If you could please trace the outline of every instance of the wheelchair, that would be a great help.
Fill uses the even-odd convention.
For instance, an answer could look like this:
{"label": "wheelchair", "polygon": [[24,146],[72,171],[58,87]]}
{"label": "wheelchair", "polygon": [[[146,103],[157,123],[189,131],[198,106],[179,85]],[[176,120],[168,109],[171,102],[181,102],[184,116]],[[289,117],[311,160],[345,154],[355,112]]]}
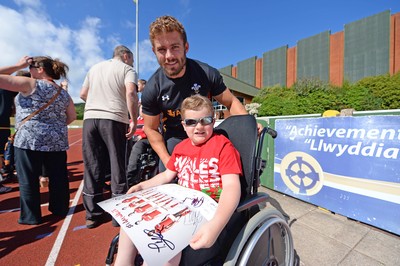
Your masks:
{"label": "wheelchair", "polygon": [[[154,176],[158,173],[158,169],[159,159],[156,153],[149,144],[145,151],[139,155],[137,162],[138,174],[137,172],[138,180],[143,181],[147,180]],[[111,186],[107,182],[111,181],[111,172],[110,165],[108,165],[107,172],[105,179],[104,187],[108,190],[111,190]],[[126,155],[127,157],[126,166],[128,166],[129,155],[133,147],[128,148],[128,142],[126,149],[128,151]],[[128,186],[136,185],[132,181],[127,178]],[[133,144],[130,145],[133,146]]]}
{"label": "wheelchair", "polygon": [[139,176],[141,181],[144,181],[149,179],[154,176],[158,173],[158,169],[159,159],[157,155],[154,151],[151,147],[151,146],[147,148],[145,153],[141,154],[139,157],[138,164],[139,172],[138,176]]}
{"label": "wheelchair", "polygon": [[[266,160],[261,159],[261,154],[264,138],[267,133],[274,138],[278,135],[275,130],[265,127],[258,138],[256,121],[254,117],[250,115],[242,115],[238,116],[231,116],[225,120],[215,128],[215,131],[228,137],[239,152],[241,157],[243,172],[243,176],[241,176],[241,182],[244,195],[241,200],[235,212],[244,212],[247,218],[247,222],[238,234],[230,248],[223,264],[225,266],[265,265],[269,266],[282,265],[294,265],[294,247],[292,235],[289,226],[281,213],[277,210],[271,207],[262,208],[269,197],[267,193],[257,191],[260,185],[260,177],[264,168],[266,167]],[[106,265],[112,265],[117,249],[119,234],[112,239],[106,260]],[[209,265],[217,265],[211,262]]]}

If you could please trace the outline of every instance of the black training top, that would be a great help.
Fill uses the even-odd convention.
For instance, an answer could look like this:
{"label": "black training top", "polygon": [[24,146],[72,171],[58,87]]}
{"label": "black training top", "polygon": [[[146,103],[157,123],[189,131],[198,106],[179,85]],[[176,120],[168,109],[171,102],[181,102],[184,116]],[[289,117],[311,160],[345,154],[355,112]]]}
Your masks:
{"label": "black training top", "polygon": [[174,79],[168,78],[161,67],[155,72],[146,84],[145,88],[141,97],[142,108],[142,112],[147,115],[154,116],[162,113],[162,117],[164,134],[165,140],[171,137],[186,138],[187,136],[181,124],[180,105],[185,98],[198,93],[202,95],[210,98],[218,95],[225,91],[226,87],[218,70],[204,63],[187,58],[186,65],[186,70],[183,77]]}
{"label": "black training top", "polygon": [[0,90],[0,127],[10,127],[10,117],[12,114],[12,109],[14,102],[14,98],[18,93],[19,92],[14,92],[1,89]]}

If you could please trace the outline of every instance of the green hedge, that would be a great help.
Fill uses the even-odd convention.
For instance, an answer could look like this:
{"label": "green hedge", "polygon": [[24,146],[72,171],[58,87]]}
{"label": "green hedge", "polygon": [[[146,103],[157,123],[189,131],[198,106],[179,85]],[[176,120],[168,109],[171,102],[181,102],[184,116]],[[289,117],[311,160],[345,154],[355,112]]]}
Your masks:
{"label": "green hedge", "polygon": [[400,109],[400,72],[392,76],[388,75],[390,74],[365,78],[353,84],[345,81],[342,87],[337,87],[317,79],[302,79],[289,88],[277,86],[262,89],[254,98],[252,102],[261,104],[257,114],[260,116],[270,116],[293,115],[322,113],[327,110],[338,110],[352,108],[358,111],[395,109]]}
{"label": "green hedge", "polygon": [[78,103],[80,104],[75,104],[75,108],[77,115],[77,120],[83,120],[84,109],[85,105],[84,103]]}

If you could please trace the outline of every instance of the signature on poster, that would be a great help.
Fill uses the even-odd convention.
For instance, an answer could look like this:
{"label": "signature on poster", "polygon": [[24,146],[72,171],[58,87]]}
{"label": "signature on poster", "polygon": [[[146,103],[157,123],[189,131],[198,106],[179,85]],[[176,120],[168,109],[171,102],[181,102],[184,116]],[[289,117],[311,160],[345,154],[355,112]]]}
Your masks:
{"label": "signature on poster", "polygon": [[184,203],[188,200],[191,201],[190,204],[192,206],[196,208],[201,207],[204,202],[204,197],[199,197],[201,198],[196,197],[192,198],[187,197],[181,202]]}
{"label": "signature on poster", "polygon": [[158,252],[159,253],[162,248],[169,248],[170,250],[174,250],[175,248],[175,244],[170,241],[164,238],[164,237],[161,232],[158,232],[158,233],[154,230],[149,230],[145,229],[144,232],[146,235],[150,236],[150,239],[155,241],[153,243],[149,243],[148,246],[151,249],[156,249]]}
{"label": "signature on poster", "polygon": [[201,226],[212,218],[218,205],[212,198],[200,191],[198,191],[175,184],[167,184],[121,196],[98,203],[102,208],[107,211],[120,223],[121,227],[127,234],[135,245],[145,261],[150,265],[162,265],[186,247],[187,247],[193,235],[198,231]]}

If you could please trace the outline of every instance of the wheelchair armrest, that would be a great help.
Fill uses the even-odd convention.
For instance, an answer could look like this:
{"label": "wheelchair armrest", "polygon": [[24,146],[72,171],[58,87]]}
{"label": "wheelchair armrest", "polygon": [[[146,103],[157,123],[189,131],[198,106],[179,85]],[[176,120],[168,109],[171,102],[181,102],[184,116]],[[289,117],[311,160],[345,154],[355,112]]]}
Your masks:
{"label": "wheelchair armrest", "polygon": [[263,192],[258,192],[255,194],[251,195],[247,195],[244,199],[240,201],[238,206],[236,210],[236,212],[240,212],[244,210],[248,209],[253,206],[260,203],[265,202],[266,202],[269,197],[269,196],[267,193]]}

